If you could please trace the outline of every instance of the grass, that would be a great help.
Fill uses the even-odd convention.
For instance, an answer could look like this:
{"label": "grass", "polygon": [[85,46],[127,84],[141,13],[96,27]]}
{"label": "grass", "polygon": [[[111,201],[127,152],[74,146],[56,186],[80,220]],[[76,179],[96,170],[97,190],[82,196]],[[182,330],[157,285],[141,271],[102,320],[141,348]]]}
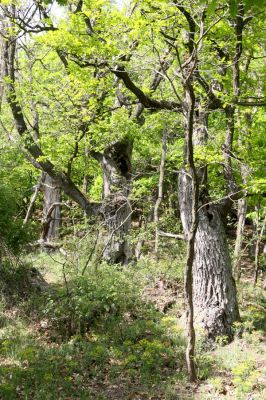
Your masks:
{"label": "grass", "polygon": [[[185,344],[183,328],[176,316],[182,308],[182,276],[180,266],[172,264],[143,261],[136,266],[130,266],[126,269],[102,265],[97,269],[89,267],[85,277],[81,277],[72,272],[73,268],[65,265],[63,273],[64,258],[59,255],[50,257],[46,254],[33,255],[34,266],[43,273],[50,286],[41,292],[35,291],[16,299],[12,298],[13,304],[0,303],[0,400],[18,399],[43,400],[52,399],[139,400],[187,400],[228,399],[243,400],[250,399],[263,400],[266,394],[265,335],[264,292],[259,289],[254,290],[247,282],[239,287],[243,321],[235,325],[236,339],[230,345],[224,345],[223,337],[217,341],[216,348],[208,352],[198,347],[197,362],[199,385],[192,387],[188,382],[184,358]],[[13,275],[8,272],[9,286],[15,279],[17,288],[19,274],[17,270]],[[172,306],[162,313],[163,305],[168,303]],[[172,297],[179,299],[172,305]]]}
{"label": "grass", "polygon": [[[54,277],[54,284],[50,278],[50,287],[41,294],[35,292],[12,308],[2,307],[0,318],[0,399],[98,399],[158,399],[191,398],[190,394],[184,387],[187,383],[184,361],[184,339],[181,331],[178,327],[176,318],[162,314],[148,301],[141,300],[139,295],[143,287],[141,283],[143,271],[139,274],[128,270],[123,272],[116,267],[102,266],[97,274],[90,272],[83,278],[68,275],[70,296],[62,285],[62,273],[59,262],[53,264],[50,273],[51,259],[43,255],[38,267],[50,277]],[[46,261],[46,271],[43,265]]]}
{"label": "grass", "polygon": [[[216,349],[201,356],[202,360],[201,374],[205,374],[205,380],[200,386],[195,395],[195,400],[214,400],[218,399],[231,400],[264,400],[266,397],[266,356],[265,335],[266,331],[265,314],[263,307],[265,303],[265,296],[262,289],[258,287],[254,288],[252,284],[246,282],[239,287],[240,307],[242,321],[235,324],[235,340],[231,343],[224,346],[218,345]],[[204,369],[204,360],[206,365]]]}

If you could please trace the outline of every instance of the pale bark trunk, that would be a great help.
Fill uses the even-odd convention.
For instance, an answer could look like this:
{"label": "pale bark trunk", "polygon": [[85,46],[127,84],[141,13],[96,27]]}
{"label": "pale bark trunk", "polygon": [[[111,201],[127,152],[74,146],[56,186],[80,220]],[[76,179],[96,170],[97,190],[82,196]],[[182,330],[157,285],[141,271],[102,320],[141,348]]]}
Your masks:
{"label": "pale bark trunk", "polygon": [[260,230],[259,225],[259,211],[260,211],[258,206],[256,206],[257,216],[255,225],[255,238],[256,236],[255,245],[255,263],[254,282],[254,286],[256,286],[258,280],[258,276],[260,268],[260,258],[261,246],[262,240],[266,226],[266,217],[265,215],[263,223]]}
{"label": "pale bark trunk", "polygon": [[60,221],[61,219],[60,206],[56,205],[53,210],[48,216],[48,214],[51,208],[55,203],[59,203],[61,198],[61,191],[56,182],[47,174],[45,174],[43,185],[43,228],[41,238],[44,243],[46,242],[48,243],[58,238],[59,234]]}
{"label": "pale bark trunk", "polygon": [[[5,75],[5,66],[4,61],[5,45],[6,47],[5,41],[0,32],[0,113],[1,111],[2,104],[4,92],[4,84],[3,80]],[[1,14],[0,16],[1,18]]]}
{"label": "pale bark trunk", "polygon": [[[246,219],[247,207],[247,200],[246,196],[247,192],[245,190],[243,199],[238,200],[238,218],[236,239],[234,253],[234,275],[237,281],[239,281],[241,277],[241,264],[242,248],[244,235],[244,231]],[[251,134],[251,129],[252,117],[250,113],[245,113],[245,118],[246,126],[243,127],[238,139],[238,143],[240,147],[248,147],[249,150],[251,150],[248,140]],[[250,170],[248,166],[239,160],[240,164],[240,168],[242,179],[243,185],[247,185],[247,180],[250,173]],[[238,118],[239,120],[239,113]]]}
{"label": "pale bark trunk", "polygon": [[209,338],[213,338],[225,335],[232,339],[232,325],[239,317],[236,288],[232,273],[231,263],[224,226],[219,211],[210,206],[209,210],[199,211],[199,225],[196,237],[196,251],[194,267],[194,303],[196,319],[201,323]]}
{"label": "pale bark trunk", "polygon": [[158,187],[158,195],[157,199],[155,203],[154,212],[155,234],[155,246],[154,250],[156,259],[158,259],[159,239],[159,208],[163,198],[163,185],[164,177],[165,161],[166,157],[167,141],[167,132],[165,131],[163,132],[162,143],[161,159],[160,166],[159,180]]}
{"label": "pale bark trunk", "polygon": [[106,239],[103,251],[103,258],[110,263],[116,263],[127,264],[131,256],[131,252],[128,243],[127,238],[131,225],[131,219],[132,209],[128,197],[130,189],[131,169],[132,145],[132,140],[124,140],[126,141],[116,143],[104,152],[102,159],[103,177],[103,197],[102,212],[104,216],[106,232]]}
{"label": "pale bark trunk", "polygon": [[145,242],[142,238],[140,241],[139,239],[135,247],[135,257],[138,262],[141,259],[143,246]]}
{"label": "pale bark trunk", "polygon": [[[148,213],[148,215],[144,217],[140,217],[140,221],[139,228],[142,228],[142,231],[146,231],[151,223],[153,222],[154,216],[154,212],[153,208],[151,208]],[[143,248],[145,243],[145,239],[143,237],[139,239],[135,247],[134,251],[136,260],[140,260],[141,257],[143,253]],[[150,196],[152,197],[146,200],[151,204],[155,203],[154,202],[154,200],[152,196]]]}
{"label": "pale bark trunk", "polygon": [[234,275],[237,281],[239,281],[241,277],[241,264],[242,248],[244,233],[245,223],[246,219],[247,205],[247,201],[246,197],[243,198],[239,200],[238,201],[238,210],[237,215],[238,219],[237,226],[237,232],[235,245],[234,254]]}

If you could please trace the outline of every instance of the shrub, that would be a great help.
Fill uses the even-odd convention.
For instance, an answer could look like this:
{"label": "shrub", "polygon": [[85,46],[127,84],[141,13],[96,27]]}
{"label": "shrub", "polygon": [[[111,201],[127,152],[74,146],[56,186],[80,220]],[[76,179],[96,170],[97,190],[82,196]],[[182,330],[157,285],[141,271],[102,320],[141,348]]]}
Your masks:
{"label": "shrub", "polygon": [[[0,216],[1,214],[0,223],[0,236],[6,244],[13,252],[18,253],[22,246],[31,241],[34,236],[34,223],[32,223],[26,226],[27,227],[23,226],[23,220],[21,216],[19,216],[19,212],[15,196],[13,189],[9,188],[5,186],[0,186]],[[0,249],[0,255],[1,253],[1,247]]]}
{"label": "shrub", "polygon": [[133,279],[130,271],[122,271],[116,266],[103,265],[97,272],[89,272],[84,276],[74,276],[68,284],[68,293],[62,295],[59,299],[51,295],[44,312],[50,317],[61,333],[66,334],[67,337],[78,334],[83,334],[90,330],[90,327],[97,325],[99,323],[111,323],[115,317],[115,325],[120,320],[126,317],[127,314],[134,318],[134,314],[140,306],[140,285]]}

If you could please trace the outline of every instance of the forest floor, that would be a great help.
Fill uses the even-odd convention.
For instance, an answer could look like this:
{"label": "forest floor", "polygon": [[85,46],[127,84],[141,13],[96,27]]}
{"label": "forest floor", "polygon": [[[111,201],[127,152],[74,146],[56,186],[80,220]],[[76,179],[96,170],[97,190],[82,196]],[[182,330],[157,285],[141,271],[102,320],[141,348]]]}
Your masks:
{"label": "forest floor", "polygon": [[[208,350],[199,338],[197,348],[198,385],[189,385],[184,360],[185,340],[181,317],[183,305],[182,272],[177,273],[165,267],[165,263],[145,263],[124,273],[117,269],[100,271],[87,274],[85,288],[83,280],[74,281],[80,290],[75,291],[69,282],[66,286],[67,274],[59,256],[33,255],[35,271],[31,269],[31,294],[27,294],[27,284],[23,283],[19,297],[9,302],[3,297],[0,310],[0,399],[57,400],[87,399],[104,400],[217,400],[264,400],[266,396],[266,335],[265,294],[259,286],[254,290],[248,271],[243,277],[239,289],[239,301],[241,310],[242,322],[235,325],[236,338],[232,343],[226,345],[226,339],[222,337]],[[17,274],[10,285],[19,283]],[[89,314],[91,318],[84,320],[83,316]],[[141,291],[142,299],[137,298]]]}

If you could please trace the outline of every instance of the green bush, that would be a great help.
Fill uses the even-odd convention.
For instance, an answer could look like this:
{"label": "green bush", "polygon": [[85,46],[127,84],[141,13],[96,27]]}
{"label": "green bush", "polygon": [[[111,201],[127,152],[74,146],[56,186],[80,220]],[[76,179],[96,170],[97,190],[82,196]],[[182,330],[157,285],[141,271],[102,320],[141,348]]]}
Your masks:
{"label": "green bush", "polygon": [[111,324],[114,319],[116,324],[125,317],[127,313],[134,317],[140,305],[140,292],[141,288],[137,281],[133,279],[130,271],[120,271],[119,267],[102,265],[97,272],[89,272],[84,276],[74,276],[68,284],[68,288],[67,293],[63,293],[58,299],[52,293],[45,307],[45,312],[62,332],[68,336],[83,334],[90,330],[90,327],[94,326],[100,323],[107,323]]}
{"label": "green bush", "polygon": [[[33,222],[27,226],[23,226],[23,220],[20,214],[19,208],[14,190],[6,186],[0,186],[0,216],[1,214],[0,223],[0,238],[5,241],[6,245],[11,248],[13,252],[18,253],[21,247],[33,239],[34,235],[34,229],[35,227]],[[0,255],[2,250],[0,247]]]}

